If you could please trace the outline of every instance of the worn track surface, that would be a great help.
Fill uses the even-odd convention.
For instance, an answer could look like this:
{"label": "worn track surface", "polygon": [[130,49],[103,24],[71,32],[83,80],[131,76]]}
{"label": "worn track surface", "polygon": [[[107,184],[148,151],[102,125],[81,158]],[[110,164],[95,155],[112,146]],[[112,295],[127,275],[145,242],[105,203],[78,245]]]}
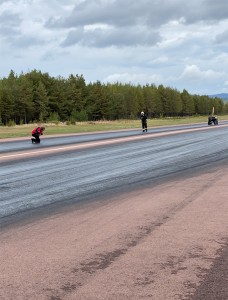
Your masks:
{"label": "worn track surface", "polygon": [[[1,232],[0,256],[1,260],[0,271],[0,298],[5,300],[22,299],[51,299],[87,299],[91,300],[100,299],[154,299],[159,300],[170,299],[189,299],[204,280],[219,255],[222,248],[226,246],[228,227],[227,215],[228,207],[228,190],[227,186],[228,168],[214,170],[213,174],[206,174],[159,185],[153,188],[147,188],[139,192],[127,193],[116,199],[90,205],[85,205],[71,211],[66,211],[45,219]],[[223,297],[217,296],[211,298],[207,296],[193,299],[227,299],[227,285],[222,287]],[[224,280],[224,272],[220,278],[215,277],[217,281]],[[221,267],[217,265],[218,272]],[[227,277],[227,264],[225,273]],[[227,259],[227,249],[225,253]]]}
{"label": "worn track surface", "polygon": [[[0,170],[1,188],[0,210],[1,214],[0,249],[0,300],[6,300],[115,300],[137,300],[141,299],[168,300],[185,299],[204,300],[228,300],[227,268],[228,244],[228,192],[227,139],[223,130],[214,129],[208,133],[186,134],[123,144],[64,153],[31,159],[30,157],[11,161],[2,161]],[[205,144],[217,135],[218,138],[215,144],[216,148],[207,147],[202,151]]]}

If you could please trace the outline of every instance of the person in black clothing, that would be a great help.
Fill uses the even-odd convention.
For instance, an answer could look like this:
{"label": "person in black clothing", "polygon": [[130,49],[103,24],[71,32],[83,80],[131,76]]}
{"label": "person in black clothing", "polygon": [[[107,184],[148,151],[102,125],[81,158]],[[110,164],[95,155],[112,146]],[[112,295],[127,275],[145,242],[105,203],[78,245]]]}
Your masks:
{"label": "person in black clothing", "polygon": [[140,117],[142,124],[142,131],[145,132],[146,131],[147,133],[147,117],[145,113],[143,112],[142,111]]}

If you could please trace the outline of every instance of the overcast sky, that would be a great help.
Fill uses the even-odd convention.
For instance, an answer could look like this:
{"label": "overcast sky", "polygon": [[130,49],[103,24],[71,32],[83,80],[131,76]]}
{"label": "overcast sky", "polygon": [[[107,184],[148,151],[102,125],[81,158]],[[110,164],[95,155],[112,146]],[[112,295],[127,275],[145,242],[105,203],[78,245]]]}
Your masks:
{"label": "overcast sky", "polygon": [[217,93],[228,92],[228,0],[193,0],[189,1],[179,0],[0,0],[0,78],[7,77],[12,69],[17,75],[36,69],[55,77],[59,76],[67,78],[71,74],[83,75],[87,83],[97,81],[114,83],[118,82],[144,85],[153,83],[157,85],[162,84],[166,87],[175,88],[180,91],[187,89],[191,94],[208,95]]}

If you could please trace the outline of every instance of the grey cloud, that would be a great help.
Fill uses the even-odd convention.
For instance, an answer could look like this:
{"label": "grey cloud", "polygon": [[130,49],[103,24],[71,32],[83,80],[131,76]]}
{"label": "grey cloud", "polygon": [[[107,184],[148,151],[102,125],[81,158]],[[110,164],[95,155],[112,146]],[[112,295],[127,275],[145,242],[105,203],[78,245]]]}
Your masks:
{"label": "grey cloud", "polygon": [[24,36],[20,36],[13,40],[11,40],[12,47],[13,46],[17,48],[27,48],[39,45],[44,45],[44,41],[35,37]]}
{"label": "grey cloud", "polygon": [[[129,0],[121,1],[123,0],[118,0],[110,2],[98,1],[91,1],[87,0],[82,3],[78,5],[76,5],[70,16],[68,18],[50,19],[46,24],[47,27],[57,27],[70,28],[75,27],[95,24],[99,23],[106,24],[118,27],[128,26],[130,25],[134,26],[140,24],[153,23],[158,25],[164,22],[161,16],[159,16],[157,12],[158,12],[164,16],[165,20],[172,18],[170,15],[171,5],[167,5],[163,6],[160,2],[156,1],[153,2],[149,0],[143,0],[135,2]],[[172,9],[173,13],[177,11],[175,5]],[[162,7],[166,10],[164,11],[160,8]]]}
{"label": "grey cloud", "polygon": [[7,39],[13,38],[19,35],[20,33],[19,26],[21,22],[21,20],[19,16],[15,14],[13,14],[9,12],[5,12],[0,15],[0,36],[1,36]]}
{"label": "grey cloud", "polygon": [[228,42],[228,30],[225,31],[221,34],[217,35],[215,39],[216,42],[219,43],[224,44],[222,43],[227,44]]}
{"label": "grey cloud", "polygon": [[0,36],[4,37],[5,41],[7,41],[11,46],[21,48],[26,48],[31,46],[40,44],[41,46],[44,42],[42,41],[36,37],[23,35],[21,29],[21,24],[23,21],[23,17],[21,18],[19,14],[13,13],[8,10],[7,10],[0,14]]}
{"label": "grey cloud", "polygon": [[79,28],[81,29],[78,29],[70,31],[67,37],[62,43],[61,45],[64,47],[71,46],[75,44],[79,44],[82,39],[83,41],[84,35],[85,37],[83,30],[83,28]]}
{"label": "grey cloud", "polygon": [[6,11],[0,15],[0,22],[1,26],[4,25],[5,27],[7,26],[11,27],[9,26],[18,26],[20,25],[22,21],[18,14],[11,13],[10,11]]}
{"label": "grey cloud", "polygon": [[94,47],[106,47],[115,46],[119,47],[128,46],[136,46],[141,45],[146,46],[150,46],[154,45],[161,40],[160,36],[157,32],[141,30],[143,29],[139,28],[138,30],[134,30],[127,28],[106,30],[98,29],[91,31],[83,32],[83,29],[79,30],[72,30],[68,36],[62,44],[63,47],[71,46],[77,44],[85,46]]}
{"label": "grey cloud", "polygon": [[13,28],[6,26],[6,28],[3,24],[1,27],[0,25],[0,34],[1,36],[9,38],[10,37],[14,37],[19,35],[20,33],[20,32],[17,28]]}
{"label": "grey cloud", "polygon": [[200,12],[202,16],[202,19],[215,20],[220,20],[227,19],[228,17],[227,13],[228,11],[228,4],[227,0],[204,0],[200,6]]}
{"label": "grey cloud", "polygon": [[46,62],[51,61],[55,61],[55,60],[60,58],[61,57],[69,56],[69,52],[65,51],[59,52],[47,51],[43,56],[42,54],[41,60]]}
{"label": "grey cloud", "polygon": [[9,2],[9,0],[0,0],[0,5],[4,4],[5,3]]}
{"label": "grey cloud", "polygon": [[8,11],[6,11],[0,15],[0,35],[7,38],[17,36],[20,32],[18,28],[21,23],[21,18],[16,14],[14,14]]}
{"label": "grey cloud", "polygon": [[228,3],[226,0],[197,0],[187,1],[183,2],[182,0],[160,0],[162,1],[157,1],[155,6],[152,5],[152,8],[150,12],[150,17],[159,19],[163,20],[163,25],[167,21],[173,20],[177,20],[181,18],[185,18],[185,24],[195,23],[200,22],[208,22],[227,19]]}
{"label": "grey cloud", "polygon": [[148,0],[134,1],[128,0],[104,1],[100,0],[94,1],[86,0],[80,4],[76,5],[71,13],[67,18],[49,19],[46,24],[47,27],[75,28],[79,26],[91,25],[99,23],[106,24],[117,27],[130,26],[128,25],[135,26],[140,24],[150,26],[159,26],[173,20],[177,20],[181,18],[185,18],[186,24],[201,21],[210,21],[223,19],[227,19],[228,3],[226,0],[193,0],[190,2],[184,2],[181,0]]}

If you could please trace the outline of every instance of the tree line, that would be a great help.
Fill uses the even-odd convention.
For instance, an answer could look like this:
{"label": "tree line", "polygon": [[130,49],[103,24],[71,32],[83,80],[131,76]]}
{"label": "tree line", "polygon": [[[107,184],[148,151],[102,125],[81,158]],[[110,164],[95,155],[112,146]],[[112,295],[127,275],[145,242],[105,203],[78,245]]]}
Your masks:
{"label": "tree line", "polygon": [[27,73],[16,74],[12,69],[8,76],[0,79],[0,125],[19,124],[26,124],[36,122],[58,121],[67,122],[102,120],[133,119],[138,118],[141,111],[145,111],[148,117],[175,117],[199,115],[208,115],[214,106],[216,114],[223,114],[228,113],[228,104],[219,98],[211,98],[208,96],[193,95],[189,94],[187,90],[179,91],[173,88],[152,84],[141,85],[123,84],[118,82],[113,84],[109,83],[104,84],[99,81],[87,84],[83,76],[70,74],[68,78],[58,77],[53,77],[48,74],[37,70],[33,70]]}

